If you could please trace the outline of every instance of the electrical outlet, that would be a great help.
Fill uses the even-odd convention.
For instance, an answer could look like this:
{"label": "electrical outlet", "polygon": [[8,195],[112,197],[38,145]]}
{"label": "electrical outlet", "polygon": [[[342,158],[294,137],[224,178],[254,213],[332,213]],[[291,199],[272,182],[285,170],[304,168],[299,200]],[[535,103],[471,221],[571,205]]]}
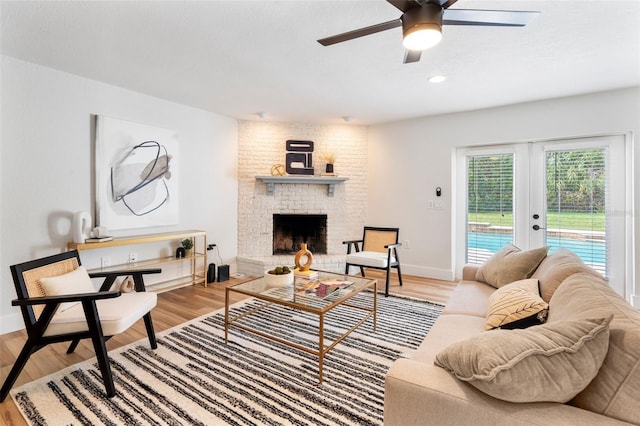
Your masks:
{"label": "electrical outlet", "polygon": [[104,268],[111,266],[111,258],[109,257],[102,257],[101,260],[101,267]]}
{"label": "electrical outlet", "polygon": [[129,262],[132,263],[137,261],[138,259],[137,253],[130,253],[129,256]]}
{"label": "electrical outlet", "polygon": [[434,209],[434,201],[432,200],[428,200],[428,209]]}
{"label": "electrical outlet", "polygon": [[403,244],[402,242],[402,247],[405,249],[410,249],[410,241],[408,240],[404,240]]}

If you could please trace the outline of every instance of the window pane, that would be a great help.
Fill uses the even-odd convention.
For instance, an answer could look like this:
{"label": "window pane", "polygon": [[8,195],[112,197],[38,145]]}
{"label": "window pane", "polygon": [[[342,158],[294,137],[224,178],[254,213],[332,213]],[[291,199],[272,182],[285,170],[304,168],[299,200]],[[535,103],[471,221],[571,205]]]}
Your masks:
{"label": "window pane", "polygon": [[577,254],[585,263],[607,276],[607,223],[605,214],[607,187],[606,158],[606,149],[586,149],[580,150],[547,152],[546,157],[547,195],[546,240],[551,252],[561,247],[568,248]]}
{"label": "window pane", "polygon": [[513,242],[513,154],[502,154],[498,155],[472,156],[467,157],[467,242],[466,263],[481,264],[505,244]]}

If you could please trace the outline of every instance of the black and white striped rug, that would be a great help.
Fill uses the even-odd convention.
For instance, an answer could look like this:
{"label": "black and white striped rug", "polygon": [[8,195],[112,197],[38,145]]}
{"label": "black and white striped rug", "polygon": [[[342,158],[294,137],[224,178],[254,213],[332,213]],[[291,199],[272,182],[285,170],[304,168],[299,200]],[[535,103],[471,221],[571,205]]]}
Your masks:
{"label": "black and white striped rug", "polygon": [[[371,319],[363,324],[325,356],[323,384],[318,385],[318,358],[238,329],[231,329],[228,346],[224,341],[224,309],[158,334],[158,350],[150,350],[146,339],[110,352],[117,393],[113,399],[104,398],[104,388],[95,359],[79,363],[57,373],[14,389],[11,394],[28,423],[42,425],[160,425],[253,425],[328,425],[383,424],[384,376],[393,360],[408,356],[416,349],[442,310],[440,305],[412,299],[391,296],[378,298],[377,330],[373,332]],[[244,318],[250,325],[310,347],[317,345],[317,316],[273,305]],[[340,332],[354,324],[362,311],[338,307],[325,318],[325,336],[332,340]],[[232,306],[233,313],[249,310],[263,303],[254,299],[248,299]],[[357,295],[360,303],[370,306],[372,293]]]}

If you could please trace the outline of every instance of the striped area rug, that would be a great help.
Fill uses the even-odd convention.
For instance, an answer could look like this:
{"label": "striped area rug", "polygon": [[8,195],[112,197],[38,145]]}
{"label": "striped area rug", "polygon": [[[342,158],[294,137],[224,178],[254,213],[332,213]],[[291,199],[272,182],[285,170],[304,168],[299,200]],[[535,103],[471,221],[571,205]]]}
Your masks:
{"label": "striped area rug", "polygon": [[[228,346],[224,341],[224,309],[158,334],[158,350],[151,351],[146,339],[110,352],[117,393],[111,400],[104,397],[104,388],[95,359],[76,364],[62,371],[14,389],[11,395],[28,423],[42,425],[228,425],[331,425],[382,425],[385,375],[393,360],[408,356],[416,349],[442,310],[441,305],[396,296],[378,297],[377,331],[373,332],[371,319],[363,324],[325,356],[323,384],[318,385],[318,358],[238,329],[231,329]],[[317,345],[317,317],[285,307],[271,305],[244,318],[250,325],[310,347]],[[325,320],[325,334],[329,340],[355,323],[361,311],[337,307]],[[233,314],[246,311],[264,303],[253,299],[248,299],[231,306]],[[363,293],[351,299],[370,306],[372,293]]]}

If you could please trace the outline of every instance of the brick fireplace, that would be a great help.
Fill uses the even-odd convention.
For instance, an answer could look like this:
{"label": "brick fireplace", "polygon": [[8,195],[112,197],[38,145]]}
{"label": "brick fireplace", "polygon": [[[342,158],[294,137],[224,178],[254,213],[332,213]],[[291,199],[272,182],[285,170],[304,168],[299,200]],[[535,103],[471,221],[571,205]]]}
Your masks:
{"label": "brick fireplace", "polygon": [[[284,123],[240,121],[239,126],[238,166],[239,186],[238,233],[238,271],[258,275],[273,265],[293,265],[294,255],[300,247],[294,247],[290,253],[274,253],[274,215],[301,215],[326,217],[325,241],[326,249],[314,252],[313,268],[343,272],[346,249],[342,241],[360,237],[366,218],[367,201],[366,160],[366,128],[352,125],[326,125],[302,123]],[[335,171],[342,177],[347,177],[348,181],[335,185],[334,195],[329,195],[326,185],[299,183],[275,184],[273,194],[268,193],[266,184],[255,178],[260,175],[269,175],[273,164],[283,164],[285,159],[285,144],[288,139],[313,140],[315,144],[314,166],[316,176],[324,169],[325,163],[320,159],[323,152],[332,151],[336,153]]]}

